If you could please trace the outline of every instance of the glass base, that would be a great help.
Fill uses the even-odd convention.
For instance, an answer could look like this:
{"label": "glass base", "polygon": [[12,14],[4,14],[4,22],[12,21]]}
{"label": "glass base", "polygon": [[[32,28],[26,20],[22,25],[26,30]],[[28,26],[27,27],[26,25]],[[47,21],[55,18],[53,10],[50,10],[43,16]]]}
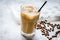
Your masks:
{"label": "glass base", "polygon": [[27,34],[22,31],[21,32],[22,36],[26,37],[24,38],[32,39],[34,37],[35,33],[36,32],[30,33],[32,34]]}

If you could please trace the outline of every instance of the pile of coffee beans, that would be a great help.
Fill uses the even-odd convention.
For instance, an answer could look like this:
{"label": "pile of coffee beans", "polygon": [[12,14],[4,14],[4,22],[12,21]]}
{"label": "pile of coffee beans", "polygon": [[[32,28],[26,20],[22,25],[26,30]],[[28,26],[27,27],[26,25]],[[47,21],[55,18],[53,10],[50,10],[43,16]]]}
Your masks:
{"label": "pile of coffee beans", "polygon": [[[44,36],[48,38],[48,40],[53,40],[51,39],[57,37],[57,36],[60,32],[60,31],[57,31],[54,36],[53,34],[50,38],[49,36],[49,32],[53,31],[51,32],[53,32],[55,27],[58,29],[60,29],[60,24],[53,24],[49,22],[46,21],[48,20],[43,20],[45,21],[39,21],[41,22],[37,23],[36,29],[40,29],[42,33],[42,35],[46,35]],[[46,26],[47,24],[47,28]]]}

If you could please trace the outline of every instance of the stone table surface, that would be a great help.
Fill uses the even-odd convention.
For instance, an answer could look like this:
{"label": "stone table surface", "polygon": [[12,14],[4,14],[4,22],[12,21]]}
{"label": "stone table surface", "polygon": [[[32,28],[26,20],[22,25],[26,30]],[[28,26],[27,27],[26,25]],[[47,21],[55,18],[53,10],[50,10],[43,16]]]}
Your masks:
{"label": "stone table surface", "polygon": [[[6,1],[0,2],[0,40],[27,40],[21,35],[21,31],[20,20],[20,5],[23,3],[20,4],[18,0],[16,3],[14,2],[9,3],[11,2],[5,2],[7,1],[9,0],[6,0]],[[60,3],[54,3],[56,2],[52,3],[54,2],[50,3],[52,2],[48,2],[44,8],[42,9],[41,14],[41,18],[43,15],[43,18],[48,19],[50,17],[53,17],[57,15],[58,16],[60,16]],[[40,30],[36,30],[35,37],[34,36],[33,40],[49,40],[44,36],[42,36]],[[36,6],[36,4],[37,3],[38,5],[37,6],[40,7],[39,4],[41,5],[43,4],[43,2],[39,3],[41,2],[38,2],[35,3]],[[60,35],[57,36],[59,37],[52,39],[55,40],[60,40]],[[53,22],[56,23],[60,23],[60,21],[55,21],[57,22]],[[50,18],[49,20],[51,20]],[[15,0],[15,1],[16,1],[17,0]],[[23,2],[23,1],[22,0],[22,2]],[[33,3],[33,2],[32,1],[32,3]],[[52,19],[53,19],[54,18],[52,18]]]}

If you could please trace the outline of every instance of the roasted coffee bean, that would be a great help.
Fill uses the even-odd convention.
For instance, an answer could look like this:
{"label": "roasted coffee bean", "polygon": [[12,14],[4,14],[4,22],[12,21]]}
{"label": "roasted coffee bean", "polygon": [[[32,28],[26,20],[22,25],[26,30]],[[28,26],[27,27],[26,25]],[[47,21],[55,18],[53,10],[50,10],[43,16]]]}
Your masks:
{"label": "roasted coffee bean", "polygon": [[47,36],[48,40],[52,40],[52,38],[48,37]]}
{"label": "roasted coffee bean", "polygon": [[54,24],[54,26],[57,26],[57,24]]}
{"label": "roasted coffee bean", "polygon": [[43,23],[45,23],[45,21],[40,21]]}
{"label": "roasted coffee bean", "polygon": [[43,27],[39,24],[37,24],[37,27],[40,29]]}
{"label": "roasted coffee bean", "polygon": [[49,36],[49,34],[47,30],[45,34],[47,35],[44,36]]}
{"label": "roasted coffee bean", "polygon": [[52,35],[52,38],[57,37],[55,34],[53,37]]}
{"label": "roasted coffee bean", "polygon": [[35,29],[39,29],[41,28],[37,28]]}
{"label": "roasted coffee bean", "polygon": [[54,31],[54,28],[50,29],[53,31]]}
{"label": "roasted coffee bean", "polygon": [[59,24],[56,24],[56,26],[59,26]]}
{"label": "roasted coffee bean", "polygon": [[46,23],[49,25],[50,25],[50,23]]}
{"label": "roasted coffee bean", "polygon": [[49,36],[49,34],[47,30],[46,29],[43,29],[42,33],[43,32],[45,36]]}
{"label": "roasted coffee bean", "polygon": [[49,36],[49,34],[44,34],[46,33],[42,34],[42,35]]}
{"label": "roasted coffee bean", "polygon": [[41,29],[41,32],[44,33],[45,33],[44,29]]}
{"label": "roasted coffee bean", "polygon": [[41,34],[44,35],[46,34]]}
{"label": "roasted coffee bean", "polygon": [[37,26],[38,27],[42,26],[38,23]]}
{"label": "roasted coffee bean", "polygon": [[[55,35],[52,36],[52,38],[50,38],[46,36],[49,36],[49,32],[54,31],[55,26],[57,29],[60,29],[60,24],[52,24],[50,22],[49,23],[47,23],[47,20],[44,21],[41,21],[39,24],[37,24],[37,27],[36,27],[37,29],[41,29],[42,35],[45,35],[46,37],[48,38],[48,40],[52,40],[52,38],[57,37],[57,36],[60,33],[60,31],[58,31],[55,33]],[[45,24],[47,24],[48,27],[50,27],[50,29],[47,29]],[[50,27],[51,26],[51,27]]]}
{"label": "roasted coffee bean", "polygon": [[47,29],[46,30],[50,32],[51,32],[51,30]]}
{"label": "roasted coffee bean", "polygon": [[52,40],[52,38],[49,38],[49,40]]}
{"label": "roasted coffee bean", "polygon": [[45,24],[43,25],[44,27],[42,28],[46,28]]}
{"label": "roasted coffee bean", "polygon": [[60,32],[60,31],[57,31],[55,35],[58,35]]}
{"label": "roasted coffee bean", "polygon": [[49,36],[49,34],[45,34],[45,36]]}
{"label": "roasted coffee bean", "polygon": [[60,25],[56,27],[58,28],[56,29],[60,29]]}
{"label": "roasted coffee bean", "polygon": [[47,22],[47,20],[44,21]]}
{"label": "roasted coffee bean", "polygon": [[52,24],[48,24],[52,27],[55,25]]}

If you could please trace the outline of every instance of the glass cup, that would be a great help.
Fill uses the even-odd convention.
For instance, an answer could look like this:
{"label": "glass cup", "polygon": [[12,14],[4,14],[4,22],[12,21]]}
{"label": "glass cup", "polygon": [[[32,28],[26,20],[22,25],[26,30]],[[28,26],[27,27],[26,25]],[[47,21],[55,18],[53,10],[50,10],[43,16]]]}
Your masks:
{"label": "glass cup", "polygon": [[35,35],[35,30],[36,24],[39,18],[39,12],[37,12],[36,8],[32,5],[24,5],[22,6],[21,7],[21,34],[25,36],[30,38]]}

